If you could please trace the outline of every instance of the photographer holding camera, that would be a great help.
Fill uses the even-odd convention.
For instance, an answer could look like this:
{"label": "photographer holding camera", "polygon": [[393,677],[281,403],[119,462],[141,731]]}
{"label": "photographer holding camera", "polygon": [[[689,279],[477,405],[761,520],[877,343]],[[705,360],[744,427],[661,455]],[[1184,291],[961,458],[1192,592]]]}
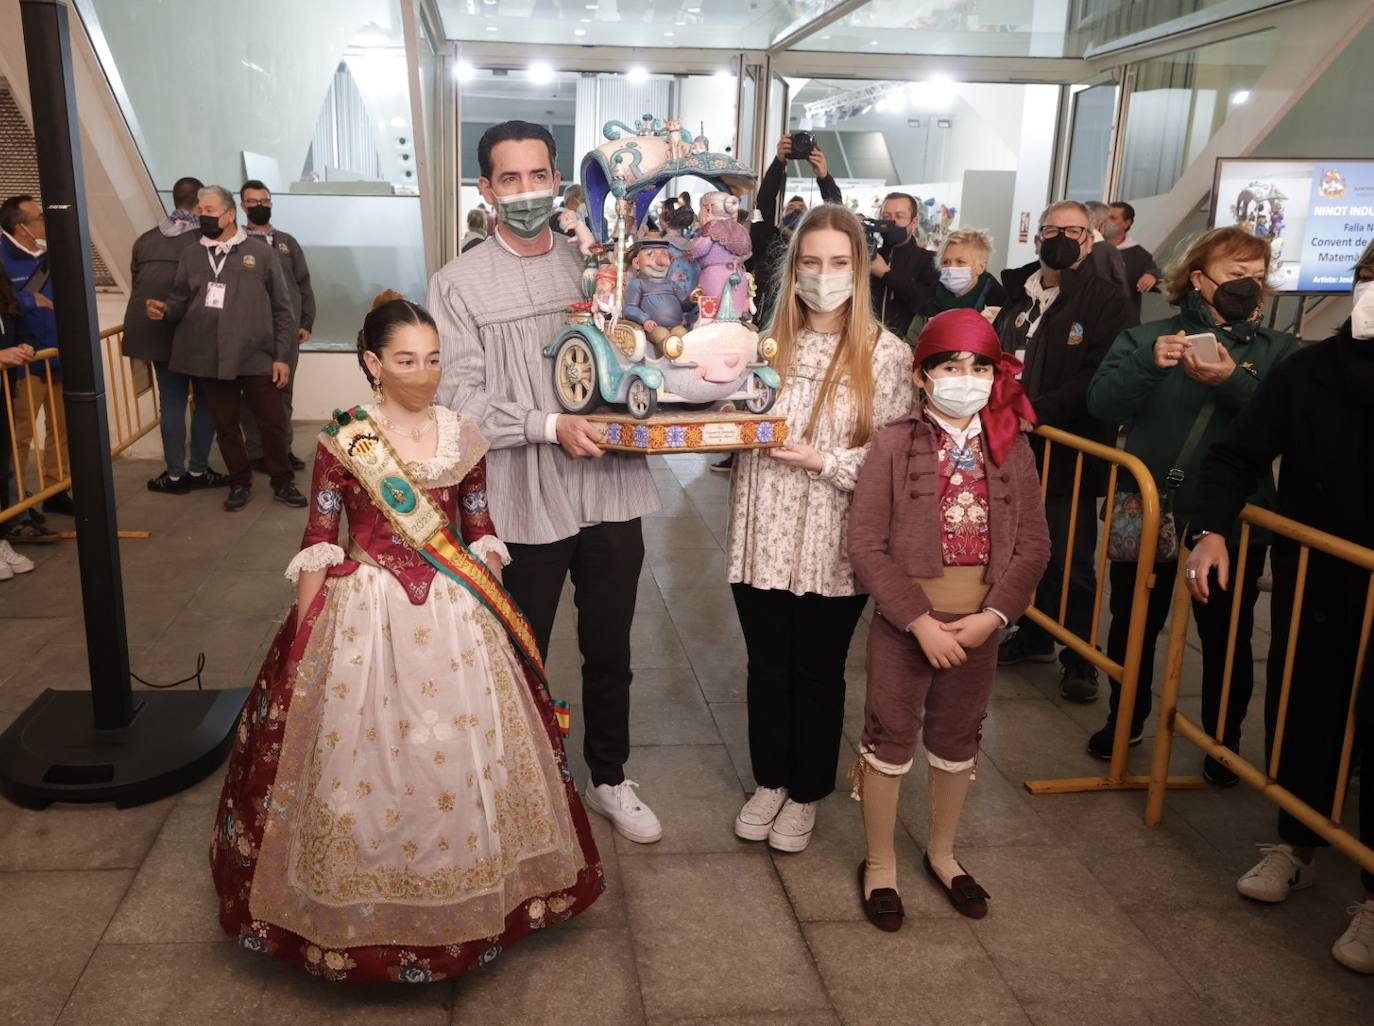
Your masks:
{"label": "photographer holding camera", "polygon": [[915,315],[930,316],[934,313],[934,296],[939,274],[933,255],[919,244],[916,237],[919,226],[917,199],[905,193],[891,193],[884,199],[878,225],[869,224],[870,237],[875,231],[882,236],[882,242],[871,262],[872,299],[874,311],[889,330],[903,339]]}

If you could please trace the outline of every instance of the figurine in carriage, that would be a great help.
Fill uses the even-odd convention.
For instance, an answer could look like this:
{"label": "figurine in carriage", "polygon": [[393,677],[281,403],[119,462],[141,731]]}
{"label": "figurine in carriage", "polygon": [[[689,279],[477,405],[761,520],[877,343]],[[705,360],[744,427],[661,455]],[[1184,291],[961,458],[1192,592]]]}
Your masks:
{"label": "figurine in carriage", "polygon": [[[581,169],[597,249],[589,257],[583,290],[587,301],[572,310],[569,322],[543,351],[553,360],[552,372],[558,401],[567,412],[587,416],[603,405],[627,412],[636,422],[650,419],[665,405],[703,411],[742,409],[753,415],[767,414],[775,400],[781,377],[769,363],[778,347],[749,324],[748,230],[735,219],[757,176],[729,155],[705,152],[677,122],[662,128],[648,114],[634,128],[615,121],[605,127],[606,142],[585,156]],[[698,263],[684,270],[682,241],[643,227],[656,197],[674,178],[702,177],[716,190],[703,207],[703,225],[690,245]],[[785,424],[745,427],[735,430],[741,445],[780,442]],[[614,212],[608,222],[606,208],[612,199]]]}

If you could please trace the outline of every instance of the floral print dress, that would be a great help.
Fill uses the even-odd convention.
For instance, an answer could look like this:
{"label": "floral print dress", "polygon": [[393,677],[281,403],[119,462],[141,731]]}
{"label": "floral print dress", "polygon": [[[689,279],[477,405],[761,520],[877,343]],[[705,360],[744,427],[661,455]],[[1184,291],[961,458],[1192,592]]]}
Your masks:
{"label": "floral print dress", "polygon": [[[323,440],[316,454],[310,518],[302,548],[286,573],[294,581],[302,570],[328,569],[327,584],[304,614],[293,609],[267,656],[244,712],[222,792],[210,855],[223,928],[245,948],[277,956],[329,980],[421,982],[444,979],[487,963],[529,931],[566,920],[591,904],[605,887],[599,859],[572,777],[547,690],[523,663],[499,622],[476,598],[402,543],[362,486]],[[461,527],[464,541],[477,555],[509,559],[487,511],[482,437],[471,423],[440,407],[436,457],[407,464],[407,471]],[[340,521],[348,517],[348,549],[339,546]]]}

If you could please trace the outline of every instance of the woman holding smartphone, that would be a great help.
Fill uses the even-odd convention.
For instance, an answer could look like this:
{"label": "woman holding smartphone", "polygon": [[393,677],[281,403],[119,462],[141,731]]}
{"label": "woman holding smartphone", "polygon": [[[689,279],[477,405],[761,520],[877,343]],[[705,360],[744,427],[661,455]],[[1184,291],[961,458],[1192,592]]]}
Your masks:
{"label": "woman holding smartphone", "polygon": [[[1223,436],[1266,376],[1301,344],[1295,336],[1265,327],[1259,322],[1271,267],[1269,244],[1238,227],[1224,227],[1204,233],[1166,274],[1165,295],[1179,309],[1173,317],[1126,330],[1117,339],[1088,387],[1087,406],[1093,417],[1124,426],[1126,451],[1142,459],[1153,475],[1165,512],[1171,507],[1179,536],[1198,510],[1197,472],[1211,445]],[[1242,594],[1232,685],[1222,742],[1236,751],[1253,686],[1253,667],[1250,643],[1266,541],[1252,531]],[[1129,738],[1132,746],[1142,739],[1144,722],[1150,712],[1155,644],[1167,618],[1177,566],[1176,553],[1155,564],[1158,585],[1150,594],[1138,689]],[[1210,733],[1216,732],[1230,615],[1230,604],[1193,605],[1203,656],[1203,724]],[[1106,653],[1118,663],[1124,659],[1136,568],[1135,561],[1113,561],[1110,571],[1112,619]],[[1104,760],[1112,757],[1120,685],[1113,680],[1107,724],[1089,739],[1088,752]],[[1233,786],[1238,778],[1209,758],[1202,769],[1207,779],[1218,786]],[[1250,501],[1270,509],[1274,499],[1273,480],[1265,480]],[[1232,560],[1238,559],[1238,533],[1227,541]],[[1130,484],[1126,477],[1116,499],[1119,507]]]}

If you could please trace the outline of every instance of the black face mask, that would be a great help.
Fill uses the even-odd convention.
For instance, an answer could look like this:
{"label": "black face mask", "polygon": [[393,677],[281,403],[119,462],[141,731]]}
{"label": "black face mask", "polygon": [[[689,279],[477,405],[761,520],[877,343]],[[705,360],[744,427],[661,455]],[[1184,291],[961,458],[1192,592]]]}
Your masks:
{"label": "black face mask", "polygon": [[247,208],[246,213],[249,222],[256,226],[262,226],[271,222],[271,206],[255,206],[257,207]]}
{"label": "black face mask", "polygon": [[223,230],[219,223],[219,216],[199,215],[199,227],[201,232],[205,237],[214,238],[218,238]]}
{"label": "black face mask", "polygon": [[1259,282],[1253,278],[1247,277],[1218,284],[1203,272],[1203,276],[1217,285],[1212,297],[1210,303],[1225,322],[1236,322],[1248,320],[1259,305],[1262,290]]}
{"label": "black face mask", "polygon": [[1079,242],[1060,233],[1052,238],[1042,240],[1040,248],[1040,258],[1043,265],[1050,270],[1059,271],[1065,270],[1073,266],[1081,255],[1081,247]]}

